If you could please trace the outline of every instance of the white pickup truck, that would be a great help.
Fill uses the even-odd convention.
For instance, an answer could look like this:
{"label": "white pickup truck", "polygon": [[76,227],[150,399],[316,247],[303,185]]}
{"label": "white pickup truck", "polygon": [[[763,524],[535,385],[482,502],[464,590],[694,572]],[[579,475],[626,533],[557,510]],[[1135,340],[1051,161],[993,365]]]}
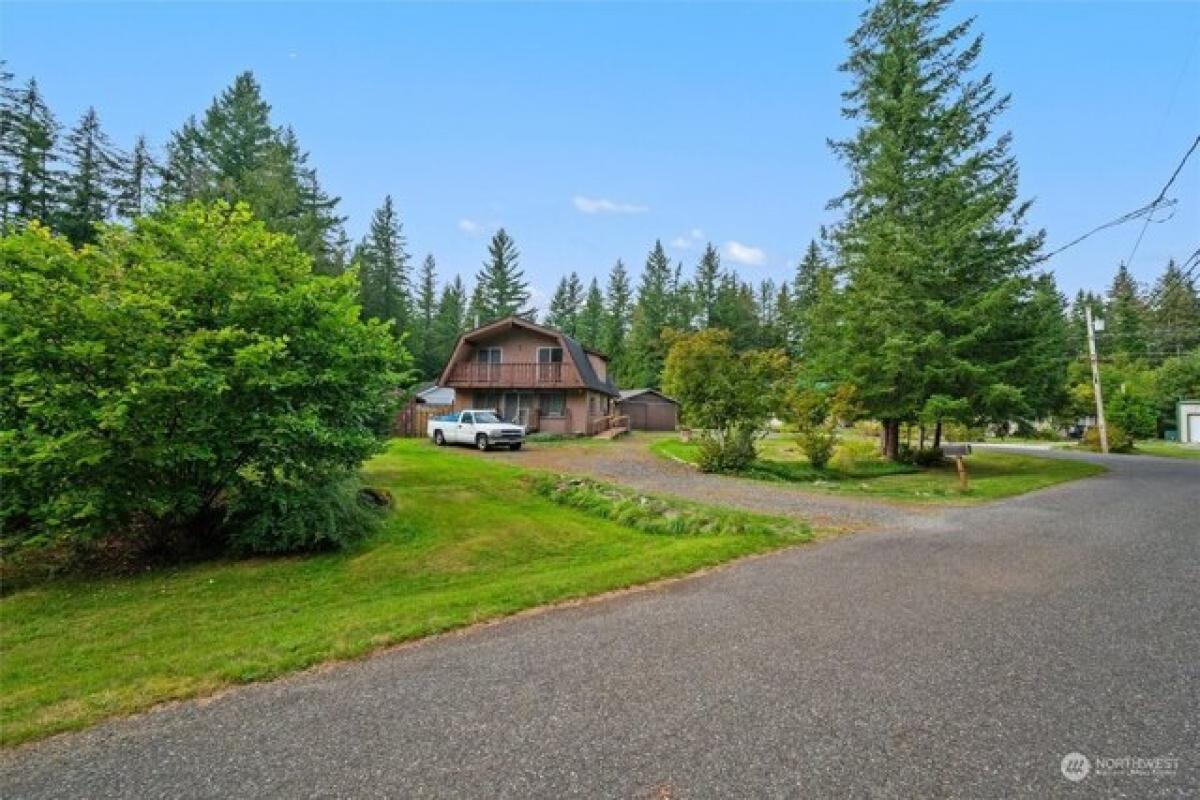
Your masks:
{"label": "white pickup truck", "polygon": [[524,427],[504,422],[492,410],[465,410],[429,419],[427,426],[427,434],[439,447],[451,443],[472,445],[484,452],[494,446],[506,446],[515,451],[520,449],[524,441]]}

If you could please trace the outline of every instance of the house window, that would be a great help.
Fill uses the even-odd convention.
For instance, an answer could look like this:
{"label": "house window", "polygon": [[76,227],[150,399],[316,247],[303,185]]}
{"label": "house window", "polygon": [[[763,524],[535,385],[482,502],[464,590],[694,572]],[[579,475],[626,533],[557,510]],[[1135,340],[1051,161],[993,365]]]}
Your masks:
{"label": "house window", "polygon": [[539,408],[541,416],[547,416],[560,417],[565,415],[566,407],[566,401],[565,392],[549,392],[543,393],[539,396]]}
{"label": "house window", "polygon": [[498,347],[487,347],[477,349],[477,356],[476,360],[480,363],[499,364],[502,359],[502,348]]}
{"label": "house window", "polygon": [[473,402],[474,408],[479,409],[500,410],[502,398],[500,393],[496,392],[475,392]]}
{"label": "house window", "polygon": [[562,378],[563,349],[559,347],[539,347],[537,351],[538,370],[537,375],[540,383],[560,383]]}

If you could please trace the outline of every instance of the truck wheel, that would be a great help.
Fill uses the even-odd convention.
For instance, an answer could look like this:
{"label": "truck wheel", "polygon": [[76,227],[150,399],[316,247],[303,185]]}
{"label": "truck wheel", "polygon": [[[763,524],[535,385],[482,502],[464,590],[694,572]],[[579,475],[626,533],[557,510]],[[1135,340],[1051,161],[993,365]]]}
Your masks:
{"label": "truck wheel", "polygon": [[522,445],[522,443],[515,443],[510,445],[510,450],[513,451],[517,451],[521,449]]}
{"label": "truck wheel", "polygon": [[440,430],[435,430],[434,437],[434,441],[436,445],[440,447],[445,445],[445,438],[443,432]]}
{"label": "truck wheel", "polygon": [[476,441],[475,443],[478,450],[483,451],[487,451],[489,448],[489,441],[486,434],[480,434],[476,437]]}

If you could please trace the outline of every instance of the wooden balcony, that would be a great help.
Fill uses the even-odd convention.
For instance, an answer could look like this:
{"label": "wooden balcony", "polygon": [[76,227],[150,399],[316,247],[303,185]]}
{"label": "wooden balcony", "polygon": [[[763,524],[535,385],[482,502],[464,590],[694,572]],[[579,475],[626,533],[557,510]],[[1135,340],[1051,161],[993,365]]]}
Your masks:
{"label": "wooden balcony", "polygon": [[447,385],[456,388],[566,388],[576,385],[574,371],[564,369],[564,363],[498,363],[462,362],[452,367]]}

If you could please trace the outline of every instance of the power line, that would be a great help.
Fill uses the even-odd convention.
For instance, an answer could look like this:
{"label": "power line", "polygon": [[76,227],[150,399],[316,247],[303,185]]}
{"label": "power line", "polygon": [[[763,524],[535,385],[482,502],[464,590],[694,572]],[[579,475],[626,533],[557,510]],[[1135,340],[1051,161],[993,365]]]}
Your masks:
{"label": "power line", "polygon": [[[1195,139],[1155,198],[1149,203],[1141,207],[1100,225],[1062,246],[1037,259],[1034,263],[1042,263],[1104,230],[1137,219],[1145,217],[1148,225],[1151,214],[1160,208],[1174,206],[1178,201],[1166,199],[1166,195],[1193,154],[1200,145],[1200,134]],[[1141,239],[1140,234],[1138,238],[1139,244]]]}

